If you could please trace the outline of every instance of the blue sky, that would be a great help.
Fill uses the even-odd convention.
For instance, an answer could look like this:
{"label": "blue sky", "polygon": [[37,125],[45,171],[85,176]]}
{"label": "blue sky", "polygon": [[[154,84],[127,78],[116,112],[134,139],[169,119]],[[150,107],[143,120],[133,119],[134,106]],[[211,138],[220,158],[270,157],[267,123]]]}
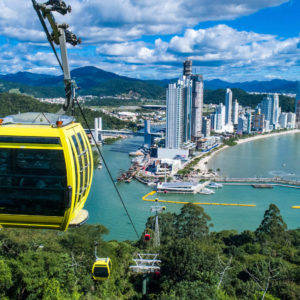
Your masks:
{"label": "blue sky", "polygon": [[[90,65],[125,76],[146,79],[177,78],[181,73],[183,61],[187,58],[192,59],[195,72],[203,74],[205,79],[217,78],[229,81],[270,80],[276,78],[292,80],[299,80],[300,51],[299,46],[300,12],[300,0],[188,0],[109,0],[65,0],[73,9],[72,13],[64,17],[56,15],[58,23],[67,22],[73,32],[82,38],[83,42],[78,48],[69,47],[70,64],[72,68]],[[60,74],[59,68],[34,11],[30,0],[0,0],[0,74],[15,73],[21,71],[50,74]]]}

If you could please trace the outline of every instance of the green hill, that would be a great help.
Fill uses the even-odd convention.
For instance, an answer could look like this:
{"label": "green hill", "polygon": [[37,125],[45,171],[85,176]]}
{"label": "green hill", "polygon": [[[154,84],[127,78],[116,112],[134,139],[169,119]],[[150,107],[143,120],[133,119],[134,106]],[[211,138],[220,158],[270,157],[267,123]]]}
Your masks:
{"label": "green hill", "polygon": [[[0,93],[0,116],[3,117],[8,115],[26,112],[45,112],[56,113],[61,109],[62,105],[43,103],[29,96],[24,95],[20,95],[12,93]],[[107,115],[101,112],[97,111],[93,111],[87,108],[83,108],[84,113],[88,121],[90,127],[93,128],[94,124],[94,118],[98,117],[102,117],[103,127],[105,129],[117,129],[128,128],[135,129],[135,124],[131,122],[123,121],[113,117]],[[84,128],[86,128],[85,123],[80,114],[78,108],[75,111],[75,116],[76,120],[82,124]],[[68,111],[67,114],[71,114]]]}

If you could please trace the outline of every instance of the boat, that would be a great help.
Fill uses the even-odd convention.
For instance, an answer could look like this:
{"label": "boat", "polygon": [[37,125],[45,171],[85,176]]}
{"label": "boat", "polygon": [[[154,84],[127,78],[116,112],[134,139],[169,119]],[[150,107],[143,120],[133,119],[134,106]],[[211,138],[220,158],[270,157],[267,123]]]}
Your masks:
{"label": "boat", "polygon": [[192,182],[177,182],[173,181],[175,182],[161,182],[157,183],[157,192],[165,193],[169,192],[174,193],[191,193],[195,194],[196,193],[200,190],[201,186],[201,184]]}
{"label": "boat", "polygon": [[202,191],[201,189],[199,193],[207,195],[216,193],[212,190],[207,188],[203,188]]}
{"label": "boat", "polygon": [[221,183],[211,182],[208,184],[208,187],[213,188],[222,188],[223,186]]}
{"label": "boat", "polygon": [[101,169],[102,169],[102,164],[101,163],[97,165],[99,166],[96,168]]}

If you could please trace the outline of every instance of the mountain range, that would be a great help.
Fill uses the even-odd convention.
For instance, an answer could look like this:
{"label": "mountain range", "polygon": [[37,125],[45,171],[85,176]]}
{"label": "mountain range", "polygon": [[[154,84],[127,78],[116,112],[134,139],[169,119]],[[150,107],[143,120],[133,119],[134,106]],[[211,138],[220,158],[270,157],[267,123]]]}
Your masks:
{"label": "mountain range", "polygon": [[[165,96],[165,90],[169,82],[174,82],[178,79],[150,80],[141,80],[118,75],[114,73],[105,71],[96,67],[88,66],[75,69],[71,71],[71,76],[80,88],[79,94],[84,95],[113,96],[123,94],[129,94],[138,97],[163,99]],[[23,93],[30,94],[36,97],[53,97],[64,96],[63,81],[63,75],[58,76],[38,74],[27,72],[20,72],[13,74],[0,75],[0,92],[17,91]],[[238,88],[250,92],[261,92],[296,93],[297,82],[278,79],[267,81],[229,82],[218,79],[204,81],[204,87],[208,90],[214,90],[228,88]]]}

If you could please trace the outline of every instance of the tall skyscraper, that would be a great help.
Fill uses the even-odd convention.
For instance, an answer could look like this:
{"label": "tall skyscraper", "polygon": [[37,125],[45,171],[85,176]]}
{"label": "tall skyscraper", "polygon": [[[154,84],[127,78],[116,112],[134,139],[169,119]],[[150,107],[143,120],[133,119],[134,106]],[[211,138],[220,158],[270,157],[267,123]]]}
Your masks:
{"label": "tall skyscraper", "polygon": [[217,131],[222,131],[224,130],[225,122],[226,110],[225,106],[221,103],[216,107],[215,116],[215,128],[213,128]]}
{"label": "tall skyscraper", "polygon": [[231,116],[232,112],[232,93],[231,89],[227,88],[226,92],[225,101],[226,112],[225,119],[225,124],[231,124],[232,118]]}
{"label": "tall skyscraper", "polygon": [[265,97],[264,97],[260,105],[262,114],[266,115],[265,116],[265,120],[269,121],[269,124],[273,126],[273,129],[275,129],[277,124],[278,124],[279,116],[281,112],[281,110],[279,106],[279,98],[278,94],[269,94]]}
{"label": "tall skyscraper", "polygon": [[232,116],[231,121],[232,119],[232,124],[237,125],[238,123],[239,106],[239,104],[236,98],[233,104],[232,111]]}
{"label": "tall skyscraper", "polygon": [[268,96],[264,97],[261,103],[261,113],[264,114],[266,120],[270,122],[271,122],[272,116],[272,97],[271,99],[270,95],[266,95]]}
{"label": "tall skyscraper", "polygon": [[201,136],[202,130],[202,119],[203,97],[203,79],[202,75],[193,75],[191,76],[192,84],[192,124],[191,128],[192,132],[191,131],[192,139],[193,141],[197,141]]}
{"label": "tall skyscraper", "polygon": [[271,95],[272,99],[272,125],[276,126],[277,122],[278,124],[280,114],[281,112],[281,108],[279,106],[279,95],[277,94],[273,94]]}
{"label": "tall skyscraper", "polygon": [[183,79],[174,84],[169,84],[167,91],[166,100],[167,98],[166,104],[167,108],[166,115],[167,119],[166,130],[166,148],[172,148],[179,149],[183,144],[191,139],[191,118],[192,88],[192,84],[191,80],[183,76]]}
{"label": "tall skyscraper", "polygon": [[202,136],[202,119],[203,97],[203,79],[202,75],[192,75],[192,61],[188,60],[184,62],[183,77],[175,84],[169,84],[166,97],[167,99],[166,103],[167,107],[166,118],[167,116],[166,137],[166,148],[173,148],[178,149],[182,147],[184,143],[191,141],[197,141]]}
{"label": "tall skyscraper", "polygon": [[297,87],[297,91],[295,105],[296,122],[296,128],[300,128],[300,82],[298,81]]}

